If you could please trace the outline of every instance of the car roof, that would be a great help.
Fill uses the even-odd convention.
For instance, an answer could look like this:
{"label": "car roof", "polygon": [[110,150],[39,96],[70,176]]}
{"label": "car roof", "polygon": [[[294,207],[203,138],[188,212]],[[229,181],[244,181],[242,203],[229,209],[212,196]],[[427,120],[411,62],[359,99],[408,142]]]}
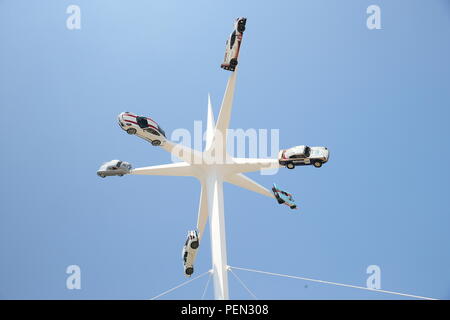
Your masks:
{"label": "car roof", "polygon": [[128,116],[134,118],[138,117],[142,117],[154,123],[158,127],[159,127],[158,123],[151,118],[139,115],[129,112],[124,112],[124,116]]}
{"label": "car roof", "polygon": [[298,153],[302,153],[304,151],[305,147],[304,145],[300,145],[302,146],[297,146],[286,150],[285,152],[285,156],[288,157],[292,155],[294,155]]}

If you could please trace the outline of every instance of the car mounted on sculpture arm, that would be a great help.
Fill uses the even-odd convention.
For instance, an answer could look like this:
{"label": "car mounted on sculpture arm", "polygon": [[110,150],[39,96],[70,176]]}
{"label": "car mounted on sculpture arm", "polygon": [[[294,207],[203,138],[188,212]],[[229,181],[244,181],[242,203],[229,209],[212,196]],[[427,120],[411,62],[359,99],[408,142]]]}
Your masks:
{"label": "car mounted on sculpture arm", "polygon": [[284,204],[288,206],[292,209],[297,209],[297,206],[292,196],[293,195],[289,193],[280,189],[274,184],[272,188],[273,193],[279,204]]}
{"label": "car mounted on sculpture arm", "polygon": [[126,174],[129,174],[132,167],[128,162],[126,162],[119,160],[112,160],[110,161],[105,163],[101,165],[101,166],[97,172],[97,175],[103,178],[107,176],[122,176]]}
{"label": "car mounted on sculpture arm", "polygon": [[194,264],[199,245],[199,241],[198,232],[194,230],[195,231],[189,231],[187,237],[187,239],[183,248],[182,253],[184,272],[185,275],[190,277],[194,272]]}
{"label": "car mounted on sculpture arm", "polygon": [[298,165],[309,165],[313,164],[316,168],[320,168],[323,164],[327,162],[329,158],[329,150],[325,147],[310,147],[303,145],[284,150],[280,150],[279,155],[279,165],[285,166],[289,169],[294,169]]}
{"label": "car mounted on sculpture arm", "polygon": [[246,22],[246,18],[241,17],[236,19],[234,25],[234,30],[230,35],[226,43],[226,46],[224,60],[220,67],[226,70],[235,71],[236,65],[237,67],[239,54],[243,33],[245,30]]}
{"label": "car mounted on sculpture arm", "polygon": [[163,145],[166,140],[165,132],[155,121],[150,118],[142,116],[139,116],[130,112],[122,112],[118,117],[118,122],[121,128],[129,134],[134,134],[150,142],[154,146]]}

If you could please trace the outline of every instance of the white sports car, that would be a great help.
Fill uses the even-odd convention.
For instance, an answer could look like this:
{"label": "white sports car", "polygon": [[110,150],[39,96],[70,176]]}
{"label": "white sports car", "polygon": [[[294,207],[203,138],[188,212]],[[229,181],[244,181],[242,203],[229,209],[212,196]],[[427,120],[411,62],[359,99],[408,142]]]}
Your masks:
{"label": "white sports car", "polygon": [[199,245],[199,240],[197,231],[189,231],[188,234],[187,239],[183,248],[182,255],[183,260],[184,272],[186,276],[190,276],[193,274],[194,270],[194,263]]}
{"label": "white sports car", "polygon": [[118,122],[121,128],[129,134],[134,134],[150,142],[153,146],[157,146],[161,145],[166,141],[165,132],[155,121],[150,118],[142,116],[137,115],[129,112],[122,112],[118,117]]}
{"label": "white sports car", "polygon": [[246,18],[241,17],[236,19],[234,25],[234,30],[230,35],[226,43],[226,48],[225,52],[224,61],[221,65],[221,69],[222,68],[226,70],[234,71],[238,63],[238,59],[242,38],[246,23]]}
{"label": "white sports car", "polygon": [[321,168],[322,164],[327,162],[329,158],[329,150],[325,147],[310,147],[303,145],[284,150],[279,151],[279,164],[285,166],[289,169],[294,169],[298,165],[309,165],[313,164],[317,168]]}

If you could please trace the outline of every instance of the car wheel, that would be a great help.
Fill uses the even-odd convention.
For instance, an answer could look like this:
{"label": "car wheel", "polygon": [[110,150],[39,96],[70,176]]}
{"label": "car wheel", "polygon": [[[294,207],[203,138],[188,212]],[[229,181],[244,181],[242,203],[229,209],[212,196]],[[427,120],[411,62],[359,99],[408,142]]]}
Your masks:
{"label": "car wheel", "polygon": [[322,166],[322,162],[318,161],[315,161],[317,162],[313,162],[315,163],[313,164],[316,168],[320,168]]}
{"label": "car wheel", "polygon": [[192,275],[194,271],[193,267],[187,267],[185,271],[186,275]]}
{"label": "car wheel", "polygon": [[105,178],[106,176],[102,174],[98,176],[102,177],[100,178]]}
{"label": "car wheel", "polygon": [[281,199],[277,199],[277,200],[279,204],[283,204],[285,202]]}
{"label": "car wheel", "polygon": [[136,134],[137,130],[133,128],[130,128],[126,130],[127,133],[131,135]]}
{"label": "car wheel", "polygon": [[295,167],[296,166],[292,163],[289,163],[285,166],[289,169],[294,169]]}
{"label": "car wheel", "polygon": [[241,33],[243,33],[245,30],[245,26],[241,24],[240,26],[239,24],[237,30]]}
{"label": "car wheel", "polygon": [[199,246],[199,242],[197,241],[193,241],[190,246],[191,246],[192,249],[197,249]]}
{"label": "car wheel", "polygon": [[230,66],[233,68],[237,66],[238,64],[238,63],[237,59],[234,58],[230,60]]}
{"label": "car wheel", "polygon": [[159,140],[154,140],[150,143],[154,146],[157,146],[161,145],[161,141]]}

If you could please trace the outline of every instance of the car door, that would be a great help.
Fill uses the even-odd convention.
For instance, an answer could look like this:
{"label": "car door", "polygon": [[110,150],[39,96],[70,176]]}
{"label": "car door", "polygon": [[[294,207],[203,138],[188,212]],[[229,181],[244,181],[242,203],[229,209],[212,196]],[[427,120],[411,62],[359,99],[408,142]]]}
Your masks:
{"label": "car door", "polygon": [[305,163],[305,159],[304,155],[298,154],[296,155],[294,155],[290,157],[290,158],[295,165],[304,165]]}

